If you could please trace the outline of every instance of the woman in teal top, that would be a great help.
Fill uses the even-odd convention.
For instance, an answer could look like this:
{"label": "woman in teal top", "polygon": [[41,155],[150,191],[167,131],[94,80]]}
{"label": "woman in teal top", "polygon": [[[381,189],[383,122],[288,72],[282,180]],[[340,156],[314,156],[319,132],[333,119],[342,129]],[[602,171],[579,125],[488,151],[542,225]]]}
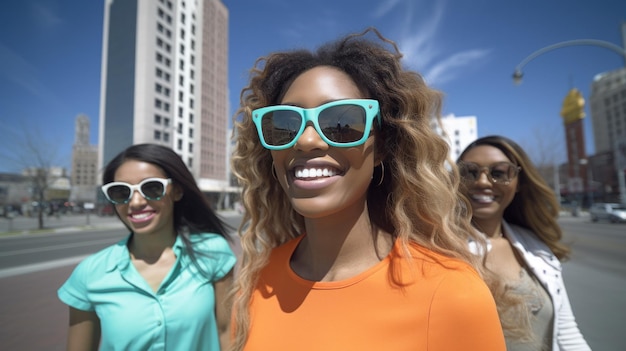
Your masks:
{"label": "woman in teal top", "polygon": [[102,189],[107,199],[114,204],[116,214],[130,231],[129,237],[89,257],[79,264],[70,277],[58,291],[59,298],[70,307],[68,350],[138,350],[218,350],[227,348],[229,339],[230,300],[227,295],[232,283],[235,257],[229,245],[226,225],[213,212],[188,169],[177,154],[167,147],[150,144],[133,145],[123,151],[110,162],[104,172]]}

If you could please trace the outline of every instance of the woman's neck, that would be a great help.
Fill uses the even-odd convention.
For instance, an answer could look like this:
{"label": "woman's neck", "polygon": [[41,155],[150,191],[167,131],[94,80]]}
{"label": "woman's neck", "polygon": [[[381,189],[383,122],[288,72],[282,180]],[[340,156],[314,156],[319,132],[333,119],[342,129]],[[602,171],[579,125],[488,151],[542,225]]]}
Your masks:
{"label": "woman's neck", "polygon": [[472,219],[474,225],[477,229],[483,233],[488,237],[493,239],[498,238],[503,236],[502,218],[498,218],[494,220],[482,220],[475,218]]}
{"label": "woman's neck", "polygon": [[292,267],[300,276],[306,279],[318,281],[332,281],[346,279],[359,273],[379,262],[387,256],[393,245],[393,240],[391,235],[373,227],[366,209],[358,214],[348,214],[344,213],[319,219],[305,219],[306,234],[291,258]]}
{"label": "woman's neck", "polygon": [[176,240],[176,234],[158,236],[156,235],[133,234],[132,238],[128,245],[129,250],[133,258],[148,261],[158,260],[165,250],[172,248]]}

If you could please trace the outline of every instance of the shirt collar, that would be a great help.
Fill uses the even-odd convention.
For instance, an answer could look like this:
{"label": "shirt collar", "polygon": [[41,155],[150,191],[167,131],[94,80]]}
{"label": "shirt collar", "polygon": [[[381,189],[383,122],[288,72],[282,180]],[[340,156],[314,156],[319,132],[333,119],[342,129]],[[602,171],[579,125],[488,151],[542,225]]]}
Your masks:
{"label": "shirt collar", "polygon": [[[119,241],[111,247],[111,253],[108,257],[106,264],[106,271],[111,272],[116,269],[123,270],[129,266],[130,262],[130,253],[128,249],[128,243],[131,239],[134,234],[130,233],[126,238]],[[185,251],[183,241],[180,235],[177,235],[175,242],[172,248],[176,256],[180,258]]]}

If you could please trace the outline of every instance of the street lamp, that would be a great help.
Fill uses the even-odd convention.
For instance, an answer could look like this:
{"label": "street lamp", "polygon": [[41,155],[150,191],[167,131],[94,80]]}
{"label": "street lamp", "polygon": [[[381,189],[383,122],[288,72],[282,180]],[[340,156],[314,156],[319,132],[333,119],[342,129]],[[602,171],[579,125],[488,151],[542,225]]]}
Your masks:
{"label": "street lamp", "polygon": [[[576,39],[574,40],[564,41],[547,46],[532,53],[520,62],[516,67],[512,76],[513,82],[517,85],[521,84],[523,76],[524,76],[523,69],[526,64],[535,58],[547,52],[564,47],[573,46],[599,46],[613,51],[619,54],[624,60],[624,65],[626,68],[626,48],[605,41],[592,39]],[[620,197],[622,203],[626,203],[626,182],[624,172],[626,170],[626,166],[616,162],[617,173],[618,177]],[[622,25],[622,34],[625,47],[626,45],[626,21]],[[616,156],[619,150],[615,148],[614,153]]]}
{"label": "street lamp", "polygon": [[521,84],[523,76],[524,75],[522,70],[526,64],[535,58],[545,53],[559,48],[571,46],[600,46],[614,51],[623,56],[625,65],[626,67],[626,49],[609,42],[592,39],[577,39],[568,41],[561,42],[547,46],[536,51],[531,54],[519,63],[516,67],[512,76],[515,84],[517,85]]}

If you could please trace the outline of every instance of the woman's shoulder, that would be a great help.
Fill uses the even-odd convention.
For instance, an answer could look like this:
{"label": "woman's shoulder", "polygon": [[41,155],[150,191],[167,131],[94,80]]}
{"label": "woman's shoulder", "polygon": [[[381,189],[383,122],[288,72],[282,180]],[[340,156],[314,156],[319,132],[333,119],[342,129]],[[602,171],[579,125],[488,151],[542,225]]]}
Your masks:
{"label": "woman's shoulder", "polygon": [[189,236],[190,242],[197,248],[202,249],[206,249],[210,251],[219,251],[230,250],[230,245],[227,239],[223,236],[219,234],[215,233],[195,233]]}
{"label": "woman's shoulder", "polygon": [[128,236],[116,243],[86,257],[78,264],[76,269],[85,269],[91,271],[109,270],[113,266],[117,265],[120,260],[128,257],[126,245],[128,241]]}
{"label": "woman's shoulder", "polygon": [[410,243],[408,246],[412,258],[417,259],[426,265],[443,270],[465,271],[476,272],[468,262],[456,257],[452,257],[425,247],[415,243]]}

